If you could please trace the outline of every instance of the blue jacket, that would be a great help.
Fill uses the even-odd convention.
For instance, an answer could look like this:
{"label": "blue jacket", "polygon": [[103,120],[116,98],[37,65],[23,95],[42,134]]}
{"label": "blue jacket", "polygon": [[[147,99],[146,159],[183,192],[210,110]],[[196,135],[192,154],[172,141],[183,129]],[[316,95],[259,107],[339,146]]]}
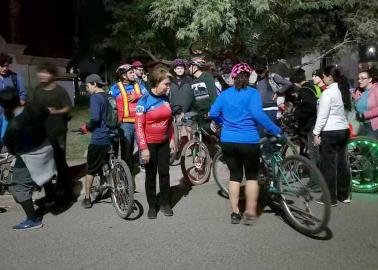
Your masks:
{"label": "blue jacket", "polygon": [[[19,96],[21,101],[26,101],[27,95],[27,93],[25,87],[21,78],[20,75],[17,74],[17,89],[19,93]],[[0,91],[6,88],[7,87],[15,87],[15,86],[13,82],[12,77],[9,72],[7,75],[1,78],[0,79]]]}
{"label": "blue jacket", "polygon": [[274,124],[262,109],[262,104],[261,97],[258,91],[252,87],[248,87],[238,90],[233,86],[220,94],[213,104],[209,113],[210,117],[222,124],[221,140],[222,142],[243,143],[259,143],[260,139],[257,128],[258,124],[262,125],[270,134],[277,135],[281,132],[280,128]]}

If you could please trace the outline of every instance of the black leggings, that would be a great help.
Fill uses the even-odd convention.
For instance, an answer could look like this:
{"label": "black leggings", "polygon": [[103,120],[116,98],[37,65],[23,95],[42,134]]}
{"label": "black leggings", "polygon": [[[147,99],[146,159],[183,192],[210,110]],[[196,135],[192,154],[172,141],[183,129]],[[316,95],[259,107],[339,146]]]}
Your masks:
{"label": "black leggings", "polygon": [[164,206],[169,205],[170,187],[169,162],[170,154],[170,150],[169,143],[168,141],[164,143],[148,144],[148,148],[150,153],[150,161],[146,164],[145,168],[146,174],[145,187],[147,199],[148,203],[151,208],[158,208],[158,202],[156,192],[156,181],[157,171],[159,174],[159,182],[160,192],[159,197],[160,201],[159,205]]}
{"label": "black leggings", "polygon": [[258,173],[259,169],[260,145],[258,144],[251,144],[233,143],[223,142],[222,147],[223,156],[230,171],[230,180],[232,181],[241,182],[243,178],[243,167],[245,174],[246,180],[257,180]]}

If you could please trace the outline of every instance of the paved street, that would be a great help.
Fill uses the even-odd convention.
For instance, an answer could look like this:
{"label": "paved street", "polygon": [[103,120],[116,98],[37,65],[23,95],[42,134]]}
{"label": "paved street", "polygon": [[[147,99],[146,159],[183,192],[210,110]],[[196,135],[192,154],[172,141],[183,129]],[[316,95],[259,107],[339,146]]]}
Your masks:
{"label": "paved street", "polygon": [[352,204],[332,208],[332,214],[328,233],[315,238],[310,238],[300,234],[285,223],[267,207],[256,226],[230,225],[228,201],[217,194],[217,186],[212,180],[207,184],[191,188],[179,184],[181,175],[178,167],[172,167],[173,202],[175,215],[171,217],[166,217],[159,214],[157,220],[148,220],[146,216],[147,205],[143,189],[142,172],[137,179],[137,193],[134,198],[142,205],[144,212],[134,220],[121,220],[115,213],[109,199],[97,204],[91,209],[83,209],[78,202],[62,214],[50,213],[45,215],[43,229],[24,232],[12,231],[11,226],[17,223],[24,217],[21,208],[8,196],[0,197],[0,206],[5,207],[5,212],[0,213],[0,269],[8,270],[17,269],[177,269],[340,269],[378,269],[378,194],[354,194]]}

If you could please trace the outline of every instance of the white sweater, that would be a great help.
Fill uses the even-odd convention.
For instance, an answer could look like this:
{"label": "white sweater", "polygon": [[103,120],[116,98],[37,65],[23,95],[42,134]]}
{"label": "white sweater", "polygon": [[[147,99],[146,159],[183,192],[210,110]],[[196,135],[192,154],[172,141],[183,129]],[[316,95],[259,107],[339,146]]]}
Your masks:
{"label": "white sweater", "polygon": [[316,123],[313,132],[314,135],[320,135],[321,131],[328,131],[341,130],[348,129],[348,122],[345,116],[344,108],[344,104],[342,100],[342,96],[337,83],[332,83],[334,84],[329,85],[327,89],[323,92],[319,100]]}

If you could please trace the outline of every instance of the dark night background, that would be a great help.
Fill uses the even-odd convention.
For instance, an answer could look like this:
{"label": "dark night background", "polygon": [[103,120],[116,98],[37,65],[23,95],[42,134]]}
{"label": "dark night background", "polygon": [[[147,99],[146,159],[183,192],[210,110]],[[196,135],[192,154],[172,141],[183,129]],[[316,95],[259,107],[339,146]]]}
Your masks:
{"label": "dark night background", "polygon": [[[104,34],[105,30],[106,20],[110,17],[103,12],[102,0],[31,0],[25,1],[21,0],[20,20],[18,21],[19,39],[18,43],[27,46],[24,54],[31,55],[53,57],[61,57],[68,58],[77,57],[81,55],[90,54],[91,44],[95,42],[100,42]],[[11,43],[11,38],[9,22],[10,11],[9,6],[10,0],[1,0],[0,33],[3,36],[7,43]],[[79,15],[78,28],[77,32],[79,39],[78,48],[75,52],[74,46],[75,24],[75,12],[74,1],[80,4],[77,10]]]}

